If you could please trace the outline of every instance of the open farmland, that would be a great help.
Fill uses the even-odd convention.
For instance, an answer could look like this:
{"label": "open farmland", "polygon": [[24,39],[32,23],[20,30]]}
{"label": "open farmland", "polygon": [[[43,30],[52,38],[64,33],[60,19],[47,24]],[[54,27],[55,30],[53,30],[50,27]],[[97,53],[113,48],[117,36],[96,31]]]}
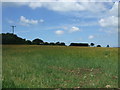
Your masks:
{"label": "open farmland", "polygon": [[2,54],[3,58],[2,64],[3,68],[3,75],[2,80],[3,84],[3,88],[104,88],[107,86],[113,88],[117,88],[118,86],[118,48],[105,48],[99,47],[101,48],[95,47],[77,47],[57,46],[50,46],[30,45],[3,45],[3,50]]}

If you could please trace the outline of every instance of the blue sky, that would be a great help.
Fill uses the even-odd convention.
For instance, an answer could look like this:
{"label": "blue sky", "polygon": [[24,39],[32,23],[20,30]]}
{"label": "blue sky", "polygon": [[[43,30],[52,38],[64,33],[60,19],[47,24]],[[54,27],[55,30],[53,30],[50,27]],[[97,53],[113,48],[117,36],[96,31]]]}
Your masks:
{"label": "blue sky", "polygon": [[39,38],[47,42],[55,42],[59,41],[60,42],[64,42],[68,45],[72,42],[88,42],[89,44],[92,42],[96,44],[101,44],[99,45],[105,46],[109,44],[110,46],[114,47],[118,46],[118,31],[117,27],[118,21],[117,23],[118,17],[118,11],[117,13],[118,2],[88,2],[79,2],[75,1],[77,2],[38,2],[40,3],[28,2],[3,2],[2,5],[2,32],[4,33],[11,32],[12,30],[10,26],[12,25],[16,25],[15,31],[15,35],[16,34],[21,37],[30,40],[32,40],[36,38]]}

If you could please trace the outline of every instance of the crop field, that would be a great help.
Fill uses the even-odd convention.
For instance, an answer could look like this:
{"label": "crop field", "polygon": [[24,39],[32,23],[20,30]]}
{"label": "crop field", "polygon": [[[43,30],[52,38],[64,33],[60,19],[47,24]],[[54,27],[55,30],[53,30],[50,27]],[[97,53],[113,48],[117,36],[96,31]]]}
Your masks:
{"label": "crop field", "polygon": [[118,86],[118,48],[113,48],[93,47],[72,47],[66,46],[50,46],[30,45],[3,45],[2,58],[3,56],[2,63],[2,84],[3,88],[117,88]]}

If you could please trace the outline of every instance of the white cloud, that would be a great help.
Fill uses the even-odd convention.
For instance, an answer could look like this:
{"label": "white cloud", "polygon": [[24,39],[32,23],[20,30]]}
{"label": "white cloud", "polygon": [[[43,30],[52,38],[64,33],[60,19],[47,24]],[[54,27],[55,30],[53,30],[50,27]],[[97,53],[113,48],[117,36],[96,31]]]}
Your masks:
{"label": "white cloud", "polygon": [[89,2],[87,1],[92,2],[106,2],[119,1],[117,0],[98,0],[100,1],[96,0],[66,0],[68,1],[64,0],[2,0],[2,2],[77,2],[75,1],[82,2]]}
{"label": "white cloud", "polygon": [[118,26],[118,2],[115,2],[110,10],[108,10],[107,15],[99,20],[98,23],[99,21],[100,26],[105,27],[113,27]]}
{"label": "white cloud", "polygon": [[28,25],[32,24],[30,25],[34,24],[38,24],[40,21],[41,23],[45,21],[42,19],[38,20],[28,19],[26,17],[22,16],[20,18],[20,24],[23,25]]}
{"label": "white cloud", "polygon": [[[57,1],[55,0],[54,2],[51,0],[47,0],[50,2],[42,1],[44,0],[39,0],[35,2],[34,0],[34,2],[31,0],[25,0],[27,2],[26,3],[24,1],[24,0],[21,0],[20,2],[24,2],[24,3],[18,3],[19,0],[13,0],[14,3],[16,1],[16,3],[18,4],[15,4],[20,6],[21,5],[26,5],[33,9],[39,8],[43,7],[48,9],[51,10],[59,12],[63,12],[78,11],[86,11],[84,10],[95,12],[99,12],[107,10],[107,9],[103,3],[99,3],[99,1],[95,0],[79,0],[81,1],[75,0],[68,0],[70,1],[58,0]],[[6,0],[3,2],[8,1]],[[104,0],[102,1],[107,1],[105,0]]]}
{"label": "white cloud", "polygon": [[[82,15],[83,18],[85,18],[89,16],[93,16],[91,17],[96,18],[94,17],[98,18],[102,17],[101,18],[98,22],[97,20],[97,24],[101,24],[99,25],[103,27],[116,26],[117,24],[116,25],[117,21],[117,17],[118,13],[117,15],[118,7],[118,2],[116,2],[114,3],[112,9],[108,8],[107,4],[103,3],[104,2],[110,2],[112,3],[114,1],[119,1],[117,0],[98,0],[100,1],[96,0],[71,0],[67,1],[63,0],[54,0],[54,3],[53,0],[47,0],[47,2],[43,0],[34,1],[32,0],[22,0],[19,2],[25,2],[23,3],[19,3],[17,2],[20,0],[14,0],[12,1],[19,4],[17,5],[21,6],[19,5],[25,5],[33,9],[40,8],[42,7],[53,11],[60,12],[73,12],[71,13],[75,15],[75,12],[77,12],[77,15],[76,16]],[[39,22],[44,22],[44,20],[31,20],[24,18],[23,18],[25,23],[22,24],[28,24],[29,21],[29,24],[37,24]],[[85,11],[89,12],[85,14],[82,13],[81,15],[80,11]],[[93,23],[88,22],[88,25],[90,25]],[[9,0],[4,0],[4,2],[7,1]],[[103,14],[103,12],[104,10],[105,11],[104,13],[106,14]],[[94,12],[95,13],[90,13],[90,12]],[[87,25],[85,24],[80,24],[83,25]],[[96,22],[95,20],[95,22],[94,25]],[[107,17],[106,15],[107,13]],[[75,31],[74,29],[73,31]]]}
{"label": "white cloud", "polygon": [[42,3],[38,3],[34,2],[33,4],[32,2],[28,4],[29,7],[33,9],[35,9],[39,7],[39,8],[43,6]]}
{"label": "white cloud", "polygon": [[99,22],[99,24],[103,27],[113,27],[118,25],[118,17],[114,16],[108,16],[110,17],[100,19]]}
{"label": "white cloud", "polygon": [[45,21],[42,19],[40,19],[39,22],[41,22],[41,23]]}
{"label": "white cloud", "polygon": [[76,32],[81,30],[77,27],[73,26],[70,30],[69,32]]}
{"label": "white cloud", "polygon": [[20,17],[20,21],[21,23],[32,24],[37,24],[38,22],[38,20],[34,20],[32,19],[30,20],[23,16]]}
{"label": "white cloud", "polygon": [[118,16],[118,2],[115,2],[112,7],[109,11],[108,14],[111,15]]}
{"label": "white cloud", "polygon": [[101,18],[98,22],[100,26],[101,26],[103,30],[101,31],[111,34],[113,34],[118,32],[118,2],[115,2],[112,7],[112,8],[108,10],[108,11],[105,15],[105,16]]}
{"label": "white cloud", "polygon": [[55,31],[55,34],[60,35],[64,34],[64,31],[60,30],[56,30],[58,31]]}
{"label": "white cloud", "polygon": [[94,37],[95,36],[91,35],[87,38],[89,39],[93,39]]}
{"label": "white cloud", "polygon": [[82,4],[75,2],[54,2],[56,3],[52,2],[41,2],[35,3],[37,2],[32,2],[28,4],[29,7],[33,9],[39,8],[43,7],[48,9],[51,10],[60,12],[64,12],[75,11],[82,11],[86,9]]}
{"label": "white cloud", "polygon": [[2,2],[19,2],[17,3],[22,2],[48,2],[57,1],[55,0],[2,0]]}
{"label": "white cloud", "polygon": [[96,12],[107,11],[108,10],[105,5],[106,4],[100,3],[99,2],[94,0],[94,2],[90,0],[85,0],[83,3],[81,0],[81,2],[77,0],[64,2],[65,1],[59,0],[55,2],[39,2],[35,3],[37,2],[32,2],[28,3],[28,6],[33,9],[39,8],[43,7],[53,11],[61,12],[65,12],[78,11],[76,12],[81,11],[87,11]]}

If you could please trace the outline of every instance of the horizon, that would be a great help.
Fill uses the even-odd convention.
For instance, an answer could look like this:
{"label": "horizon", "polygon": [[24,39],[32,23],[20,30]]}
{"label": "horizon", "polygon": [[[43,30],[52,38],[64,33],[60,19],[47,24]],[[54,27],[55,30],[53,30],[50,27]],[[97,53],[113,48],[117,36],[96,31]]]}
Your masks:
{"label": "horizon", "polygon": [[70,45],[71,42],[77,42],[81,43],[82,42],[93,43],[96,45],[100,45],[103,47],[107,47],[105,46],[110,45],[110,47],[119,47],[118,44],[118,21],[117,23],[118,17],[118,2],[96,2],[98,3],[92,2],[89,3],[85,2],[67,2],[69,3],[63,2],[54,2],[56,3],[50,2],[28,3],[27,1],[26,3],[20,2],[2,2],[2,22],[3,24],[2,29],[2,33],[11,33],[13,29],[9,26],[15,25],[15,34],[20,37],[24,38],[28,40],[32,40],[37,38],[41,39],[46,42],[63,42],[67,45]]}
{"label": "horizon", "polygon": [[[57,41],[57,42],[47,42],[47,43],[56,43],[59,42],[59,43],[65,43],[65,46],[70,46],[71,43],[74,43],[74,44],[77,43],[77,44],[88,44],[88,47],[97,47],[98,44],[95,44],[94,42],[88,43],[88,42],[71,42],[71,43],[67,44],[64,42]],[[13,35],[16,35],[17,37],[21,38],[21,37],[18,36],[17,34],[14,34],[14,33],[0,33],[0,34],[13,34]],[[42,40],[45,43],[45,41],[39,38],[35,38],[36,39],[30,40],[31,42],[33,42],[33,40],[38,39]],[[119,48],[119,46],[118,47],[112,47],[109,45],[109,47],[111,47],[111,48]],[[29,39],[22,38],[22,39],[25,39],[25,41],[29,40]],[[99,44],[101,47],[107,47],[108,48],[107,45],[106,46],[102,46]],[[94,46],[91,46],[91,43],[94,43]],[[32,44],[28,44],[28,45],[32,45]],[[81,47],[81,46],[77,46],[77,47]],[[46,46],[45,44],[44,46]],[[49,45],[47,45],[48,47]],[[7,44],[6,45],[7,45]],[[9,44],[8,45],[9,45]],[[51,46],[51,45],[50,45]],[[54,46],[54,45],[53,45]],[[76,47],[76,46],[75,46]],[[82,47],[83,47],[83,46]]]}

